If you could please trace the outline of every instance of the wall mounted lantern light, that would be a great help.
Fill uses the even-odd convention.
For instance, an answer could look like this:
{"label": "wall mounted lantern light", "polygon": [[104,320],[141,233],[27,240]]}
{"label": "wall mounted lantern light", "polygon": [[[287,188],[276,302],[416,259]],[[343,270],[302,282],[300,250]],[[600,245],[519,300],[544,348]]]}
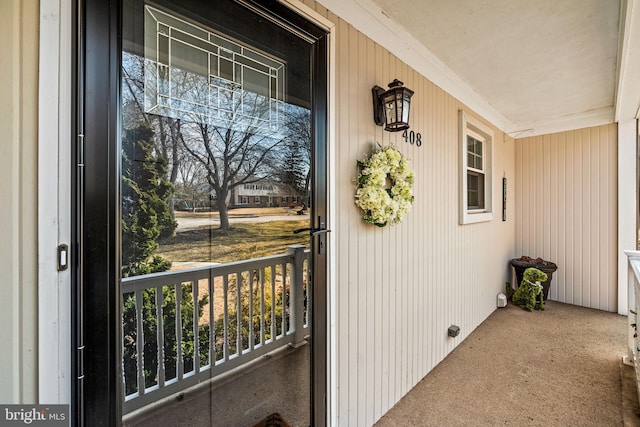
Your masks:
{"label": "wall mounted lantern light", "polygon": [[410,99],[415,92],[403,86],[403,82],[396,79],[388,85],[390,89],[386,90],[378,86],[374,86],[372,90],[374,114],[374,121],[379,126],[385,125],[385,131],[395,132],[404,130],[409,128]]}

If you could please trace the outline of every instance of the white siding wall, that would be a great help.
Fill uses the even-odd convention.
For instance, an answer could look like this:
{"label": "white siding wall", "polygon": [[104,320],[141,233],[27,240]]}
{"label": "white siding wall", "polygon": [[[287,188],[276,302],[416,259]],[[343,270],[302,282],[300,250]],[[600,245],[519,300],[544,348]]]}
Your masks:
{"label": "white siding wall", "polygon": [[521,139],[516,142],[517,256],[524,255],[543,258],[558,263],[558,271],[554,274],[549,299],[609,311],[617,311],[617,209],[617,132],[615,124],[602,126],[567,132]]}
{"label": "white siding wall", "polygon": [[[309,5],[336,24],[336,134],[335,195],[337,218],[333,219],[331,238],[336,239],[337,265],[335,289],[337,345],[336,400],[337,426],[367,426],[373,424],[482,322],[496,308],[496,294],[503,290],[508,273],[507,262],[514,255],[515,229],[514,203],[510,204],[506,222],[501,221],[501,179],[503,174],[513,183],[515,149],[513,141],[494,128],[494,221],[463,226],[459,225],[458,195],[459,175],[458,111],[464,106],[336,16],[308,1]],[[382,228],[364,224],[354,201],[354,179],[357,174],[356,161],[364,156],[376,141],[382,144],[395,144],[410,160],[416,174],[414,206],[401,224]],[[423,145],[419,148],[405,143],[399,134],[385,132],[372,122],[371,89],[374,85],[384,86],[397,77],[416,92],[412,99],[411,129],[423,134]],[[452,323],[461,326],[461,335],[454,339],[447,337],[447,329]]]}
{"label": "white siding wall", "polygon": [[2,274],[0,287],[0,403],[31,403],[37,401],[37,175],[37,75],[38,53],[38,0],[1,0],[0,5],[0,38],[3,44],[0,65],[0,127],[2,134],[0,144],[0,181],[2,185],[0,207],[0,270]]}

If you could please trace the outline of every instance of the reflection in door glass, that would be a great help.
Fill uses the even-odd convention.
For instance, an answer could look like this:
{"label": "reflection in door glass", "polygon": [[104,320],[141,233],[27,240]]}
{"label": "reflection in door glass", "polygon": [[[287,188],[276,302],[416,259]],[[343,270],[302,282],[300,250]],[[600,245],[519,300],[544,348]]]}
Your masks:
{"label": "reflection in door glass", "polygon": [[[197,262],[226,262],[266,255],[295,243],[308,244],[307,239],[292,235],[291,230],[307,226],[310,182],[311,133],[309,108],[285,102],[285,63],[199,27],[178,17],[145,5],[144,52],[123,52],[123,185],[126,195],[123,199],[124,276],[160,271],[170,262],[176,266]],[[145,203],[146,191],[139,182],[132,188],[129,184],[137,179],[133,175],[146,168],[154,170],[157,177],[143,176],[144,183],[155,182],[157,188],[152,190],[159,204]],[[141,202],[153,221],[131,214],[140,211]],[[146,224],[128,226],[127,220]],[[132,197],[130,191],[138,191],[138,198]],[[168,213],[176,222],[165,218]]]}
{"label": "reflection in door glass", "polygon": [[[311,113],[308,100],[287,95],[289,62],[173,13],[146,5],[136,8],[143,16],[144,27],[130,29],[131,40],[123,40],[122,65],[122,174],[123,380],[125,414],[240,366],[284,346],[305,344],[309,334],[309,234],[292,231],[309,227],[311,176]],[[308,386],[303,393],[293,390],[302,408],[309,407]],[[308,425],[308,410],[299,418]],[[303,384],[309,385],[308,365]]]}

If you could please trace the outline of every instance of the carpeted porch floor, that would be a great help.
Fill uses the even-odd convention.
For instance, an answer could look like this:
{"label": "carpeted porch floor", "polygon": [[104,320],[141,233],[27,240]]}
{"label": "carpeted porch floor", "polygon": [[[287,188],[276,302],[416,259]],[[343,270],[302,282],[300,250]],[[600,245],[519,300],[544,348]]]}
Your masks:
{"label": "carpeted porch floor", "polygon": [[382,418],[376,425],[380,427],[401,426],[640,426],[640,407],[635,387],[633,369],[622,364],[622,358],[626,353],[627,318],[616,314],[549,301],[544,312],[527,312],[512,305],[496,311]]}

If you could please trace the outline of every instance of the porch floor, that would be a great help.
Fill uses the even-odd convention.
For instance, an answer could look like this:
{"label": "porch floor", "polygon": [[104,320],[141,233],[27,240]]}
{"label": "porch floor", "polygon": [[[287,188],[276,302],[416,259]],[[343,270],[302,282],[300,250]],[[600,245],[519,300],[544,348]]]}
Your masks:
{"label": "porch floor", "polygon": [[527,312],[513,305],[497,310],[386,414],[375,426],[495,426],[500,425],[525,426],[640,426],[640,413],[633,369],[622,364],[622,358],[626,353],[627,318],[616,314],[549,301],[544,311]]}

